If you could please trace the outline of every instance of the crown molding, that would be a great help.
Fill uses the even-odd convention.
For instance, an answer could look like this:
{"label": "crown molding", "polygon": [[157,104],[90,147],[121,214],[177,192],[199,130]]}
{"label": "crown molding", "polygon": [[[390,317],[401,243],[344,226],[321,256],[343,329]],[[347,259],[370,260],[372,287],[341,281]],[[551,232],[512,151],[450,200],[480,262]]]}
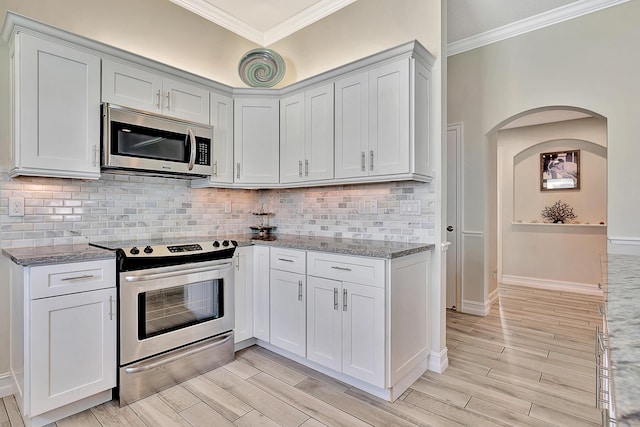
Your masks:
{"label": "crown molding", "polygon": [[509,24],[505,25],[489,31],[457,41],[447,44],[447,56],[452,56],[470,50],[513,37],[571,19],[617,5],[630,0],[582,0]]}
{"label": "crown molding", "polygon": [[302,11],[269,30],[264,33],[264,46],[268,46],[306,27],[323,18],[332,14],[356,1],[357,0],[323,0]]}
{"label": "crown molding", "polygon": [[266,47],[335,12],[358,0],[322,0],[315,4],[294,15],[271,29],[263,32],[204,0],[169,0],[172,2],[200,16],[261,46]]}

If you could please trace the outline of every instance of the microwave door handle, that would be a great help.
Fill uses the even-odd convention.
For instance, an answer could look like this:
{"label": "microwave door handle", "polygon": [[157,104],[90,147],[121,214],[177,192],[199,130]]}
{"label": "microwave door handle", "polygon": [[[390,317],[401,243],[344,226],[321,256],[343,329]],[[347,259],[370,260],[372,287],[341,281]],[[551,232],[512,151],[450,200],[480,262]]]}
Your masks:
{"label": "microwave door handle", "polygon": [[196,154],[196,139],[194,133],[191,128],[188,128],[188,136],[190,143],[190,154],[188,166],[188,170],[193,170]]}

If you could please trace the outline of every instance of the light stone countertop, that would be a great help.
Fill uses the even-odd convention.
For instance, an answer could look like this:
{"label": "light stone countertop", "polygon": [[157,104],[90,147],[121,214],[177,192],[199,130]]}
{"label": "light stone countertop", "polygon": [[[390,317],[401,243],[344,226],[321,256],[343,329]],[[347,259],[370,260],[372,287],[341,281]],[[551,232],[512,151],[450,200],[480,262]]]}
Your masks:
{"label": "light stone countertop", "polygon": [[239,245],[244,244],[248,240],[254,244],[275,247],[334,253],[339,254],[390,259],[404,256],[433,249],[436,245],[421,243],[408,243],[374,240],[307,236],[288,235],[284,234],[278,234],[277,239],[272,241],[254,240],[251,239],[252,235],[232,236],[231,238],[238,241]]}
{"label": "light stone countertop", "polygon": [[[239,246],[258,245],[325,252],[340,254],[391,259],[429,250],[436,246],[431,244],[406,243],[356,239],[285,235],[277,235],[276,241],[251,239],[255,235],[247,234],[242,235],[229,235],[203,238],[203,237],[168,239],[175,243],[186,243],[198,241],[232,239],[237,241]],[[18,265],[27,266],[107,259],[116,257],[114,251],[85,244],[69,245],[46,246],[31,248],[2,248],[2,253]],[[130,241],[122,241],[107,243],[106,246],[121,247],[127,248],[140,244]]]}
{"label": "light stone countertop", "polygon": [[76,245],[64,245],[16,248],[2,248],[2,254],[8,257],[16,264],[24,266],[31,266],[52,264],[110,259],[115,258],[115,252],[95,247],[85,244],[78,244]]}
{"label": "light stone countertop", "polygon": [[605,262],[607,271],[606,292],[606,312],[608,329],[610,354],[613,370],[614,401],[616,410],[615,417],[619,426],[640,425],[640,256],[634,255],[621,255],[609,254]]}

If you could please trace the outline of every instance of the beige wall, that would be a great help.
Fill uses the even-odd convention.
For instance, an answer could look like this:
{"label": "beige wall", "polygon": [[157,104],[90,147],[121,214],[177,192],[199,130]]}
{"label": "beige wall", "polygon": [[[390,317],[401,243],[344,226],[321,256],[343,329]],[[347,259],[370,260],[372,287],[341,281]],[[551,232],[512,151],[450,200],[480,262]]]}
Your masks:
{"label": "beige wall", "polygon": [[[54,26],[235,87],[244,86],[237,74],[238,61],[247,50],[254,49],[256,45],[165,0],[0,0],[0,19],[9,10]],[[435,86],[433,93],[434,114],[431,118],[435,154],[439,157],[439,145],[442,133],[443,114],[438,107],[444,103],[440,83],[444,66],[440,56],[442,51],[441,20],[444,10],[439,0],[361,0],[271,46],[284,57],[288,70],[280,87],[411,40],[417,39],[438,58],[433,71]],[[2,67],[0,88],[0,146],[6,147],[8,142],[8,86],[5,81],[6,67]],[[8,313],[3,310],[0,314],[0,386],[3,373],[8,371],[8,343],[6,339]],[[3,280],[0,284],[0,300],[6,301],[8,292],[7,285]],[[441,320],[440,330],[444,330],[444,314],[431,319],[432,326]],[[436,288],[434,295],[434,312],[438,312],[440,293]],[[434,352],[444,348],[444,334],[441,342],[438,338],[434,344]],[[432,278],[439,280],[441,270],[435,267]],[[436,190],[436,203],[440,204],[440,191]],[[436,230],[436,244],[440,243],[440,231]],[[4,45],[0,50],[1,55],[7,50]],[[438,224],[440,214],[438,210],[435,217]]]}
{"label": "beige wall", "polygon": [[[492,170],[486,166],[496,155],[488,134],[503,121],[528,110],[549,106],[577,106],[605,116],[608,122],[608,237],[627,237],[640,243],[640,222],[636,220],[640,204],[640,193],[630,191],[630,183],[640,182],[640,169],[635,164],[640,156],[640,144],[636,143],[640,130],[640,83],[640,56],[631,54],[636,50],[640,34],[637,18],[640,14],[640,1],[631,1],[623,4],[451,57],[448,66],[448,123],[463,122],[465,133],[464,205],[463,228],[482,231],[487,236],[496,235],[496,229],[493,223],[495,212],[495,179],[490,179]],[[463,257],[489,259],[497,251],[496,244],[486,245],[486,254],[463,250]],[[483,289],[468,289],[465,295],[486,296],[490,283],[486,278]],[[485,272],[491,271],[493,265],[485,261]]]}
{"label": "beige wall", "polygon": [[[596,291],[600,277],[600,257],[606,250],[606,227],[546,224],[525,225],[534,222],[542,223],[540,212],[560,199],[572,206],[578,222],[596,224],[602,221],[606,222],[606,120],[590,118],[499,131],[497,136],[499,177],[498,186],[500,234],[499,251],[501,266],[499,273],[502,282],[534,283],[539,285],[556,286],[563,284],[586,291]],[[580,150],[580,190],[540,191],[540,153],[575,149]]]}
{"label": "beige wall", "polygon": [[[166,0],[40,0],[36,1],[1,0],[2,18],[7,9],[51,25],[194,73],[236,87],[244,86],[237,73],[238,63],[243,54],[257,45]],[[417,38],[436,56],[440,57],[440,2],[435,0],[367,0],[356,2],[333,14],[270,46],[282,55],[287,65],[287,73],[279,86],[283,86]]]}

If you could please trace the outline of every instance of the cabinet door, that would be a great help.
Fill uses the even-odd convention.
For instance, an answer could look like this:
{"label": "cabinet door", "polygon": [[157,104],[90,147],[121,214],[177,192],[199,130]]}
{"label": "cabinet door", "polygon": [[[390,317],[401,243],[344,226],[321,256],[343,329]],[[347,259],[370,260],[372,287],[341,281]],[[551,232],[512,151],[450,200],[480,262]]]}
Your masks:
{"label": "cabinet door", "polygon": [[241,183],[262,184],[279,183],[279,103],[277,99],[235,99],[234,104],[234,155],[235,165],[234,182]]}
{"label": "cabinet door", "polygon": [[210,179],[211,182],[233,183],[233,102],[232,98],[221,95],[215,93],[211,93],[211,107],[210,122],[214,129],[213,148],[213,173]]}
{"label": "cabinet door", "polygon": [[200,123],[209,124],[209,91],[205,89],[179,81],[165,78],[163,80],[163,101],[164,105],[163,114],[174,117],[186,120]]}
{"label": "cabinet door", "polygon": [[402,60],[380,67],[369,72],[369,152],[367,153],[369,165],[369,175],[381,175],[403,173],[409,173],[409,124],[409,59]]}
{"label": "cabinet door", "polygon": [[234,280],[235,304],[235,317],[234,340],[236,343],[253,337],[253,247],[240,247],[236,249],[234,258],[235,264]]}
{"label": "cabinet door", "polygon": [[368,145],[368,122],[369,118],[368,107],[368,74],[364,72],[335,82],[335,178],[344,178],[364,176],[368,174],[366,164]]}
{"label": "cabinet door", "polygon": [[304,93],[300,93],[280,100],[280,179],[282,183],[304,181],[305,137],[305,97]]}
{"label": "cabinet door", "polygon": [[106,289],[35,300],[31,302],[30,350],[31,358],[31,403],[29,414],[32,417],[106,390],[116,386],[116,288]]}
{"label": "cabinet door", "polygon": [[16,98],[15,108],[16,138],[15,167],[28,175],[53,176],[98,179],[100,174],[100,58],[90,54],[22,33],[16,36],[15,71],[14,81]]}
{"label": "cabinet door", "polygon": [[385,315],[384,304],[384,289],[365,285],[343,282],[342,305],[343,303],[342,322],[343,327],[342,342],[343,351],[342,362],[342,372],[376,386],[385,388],[384,373],[385,347],[384,340],[385,335],[384,324]]}
{"label": "cabinet door", "polygon": [[342,282],[311,276],[307,276],[307,358],[322,365],[341,372],[342,348],[342,328],[341,324],[342,310]]}
{"label": "cabinet door", "polygon": [[269,342],[270,338],[270,305],[269,301],[270,295],[270,254],[269,247],[265,246],[254,246],[253,282],[254,302],[253,308],[254,312],[253,318],[254,324],[253,328],[255,338]]}
{"label": "cabinet door", "polygon": [[333,179],[334,175],[334,94],[333,83],[306,91],[305,96],[305,135],[304,180],[316,180]]}
{"label": "cabinet door", "polygon": [[107,60],[102,60],[102,97],[103,101],[145,111],[156,113],[163,113],[162,84],[163,84],[161,76],[144,70],[123,64]]}
{"label": "cabinet door", "polygon": [[306,351],[306,307],[305,298],[306,288],[305,284],[306,280],[305,275],[277,270],[271,270],[270,277],[270,330],[271,338],[270,343],[292,353],[305,357]]}

